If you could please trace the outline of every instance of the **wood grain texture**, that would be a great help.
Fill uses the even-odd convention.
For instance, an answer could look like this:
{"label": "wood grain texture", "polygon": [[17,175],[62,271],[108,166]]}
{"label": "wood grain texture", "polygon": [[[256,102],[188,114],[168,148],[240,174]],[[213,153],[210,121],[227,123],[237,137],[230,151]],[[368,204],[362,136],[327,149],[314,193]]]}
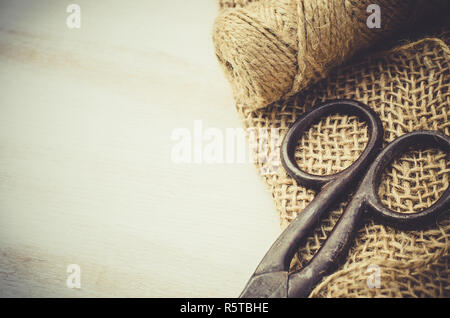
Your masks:
{"label": "wood grain texture", "polygon": [[[81,8],[81,29],[66,28],[66,7],[71,2],[51,0],[27,1],[7,0],[0,4],[0,297],[236,297],[266,250],[280,231],[273,203],[252,164],[174,164],[170,158],[172,146],[171,132],[178,127],[192,129],[194,120],[201,119],[205,127],[236,128],[242,125],[234,109],[230,89],[215,59],[210,30],[217,11],[216,4],[209,0],[187,1],[110,1],[106,2],[77,1]],[[81,268],[81,289],[71,289],[66,286],[68,264],[79,264]]]}

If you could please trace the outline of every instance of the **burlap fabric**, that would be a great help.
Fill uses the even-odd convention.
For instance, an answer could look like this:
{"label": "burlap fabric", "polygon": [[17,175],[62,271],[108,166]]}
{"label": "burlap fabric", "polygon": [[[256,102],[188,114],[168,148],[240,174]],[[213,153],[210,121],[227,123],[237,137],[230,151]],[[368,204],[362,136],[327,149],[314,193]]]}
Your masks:
{"label": "burlap fabric", "polygon": [[[449,134],[450,123],[449,62],[450,51],[445,43],[437,39],[426,39],[377,58],[371,58],[362,63],[345,67],[331,74],[328,79],[282,103],[272,105],[266,109],[251,111],[243,105],[238,108],[246,128],[279,128],[281,137],[300,114],[316,103],[329,99],[348,98],[364,102],[375,110],[383,122],[386,143],[405,133],[422,129],[436,130]],[[423,231],[401,231],[369,221],[359,233],[344,265],[315,288],[311,295],[331,297],[381,296],[396,297],[414,296],[423,297],[449,296],[450,283],[448,261],[450,222],[444,218],[433,228]],[[446,154],[435,150],[409,152],[394,162],[391,169],[387,171],[379,190],[379,194],[384,204],[394,210],[405,213],[420,211],[435,202],[448,186],[450,169],[450,162]],[[306,171],[316,174],[328,174],[335,173],[349,166],[363,150],[368,139],[366,125],[354,117],[336,115],[326,118],[314,126],[299,142],[296,154],[299,166]],[[274,174],[265,175],[264,179],[270,188],[284,227],[314,198],[314,191],[297,185],[280,167]],[[293,271],[312,258],[328,235],[342,212],[345,204],[340,204],[320,225],[299,252],[292,265]],[[371,274],[368,269],[372,263],[381,267],[381,288],[368,288],[367,280]],[[259,168],[264,163],[258,161]]]}
{"label": "burlap fabric", "polygon": [[[281,140],[290,125],[308,108],[322,101],[339,98],[355,99],[367,104],[377,112],[383,123],[386,143],[408,132],[424,129],[450,133],[449,48],[443,40],[436,38],[428,38],[367,59],[360,63],[349,65],[332,72],[327,79],[287,100],[259,110],[252,110],[244,105],[237,106],[246,128],[279,128]],[[311,297],[446,297],[450,296],[449,258],[448,254],[450,223],[446,218],[431,228],[421,231],[401,231],[368,220],[358,233],[345,262],[335,273],[325,278],[311,293]],[[429,206],[435,202],[449,185],[450,162],[447,155],[437,150],[427,149],[409,152],[395,161],[385,175],[379,189],[379,194],[384,204],[394,210],[405,213],[416,212]],[[368,139],[366,125],[355,117],[336,115],[324,119],[312,127],[299,142],[296,153],[299,166],[306,171],[316,174],[328,174],[335,173],[349,166],[363,150]],[[284,228],[314,197],[314,191],[298,185],[280,167],[275,173],[262,176],[270,189]],[[344,201],[322,221],[293,260],[292,269],[296,270],[313,257],[334,226],[345,206]],[[380,266],[381,288],[369,288],[367,280],[373,273],[367,270],[373,264]],[[262,167],[263,162],[257,162],[258,169]],[[279,149],[273,148],[265,156]]]}
{"label": "burlap fabric", "polygon": [[[306,110],[318,103],[331,99],[343,98],[361,101],[376,111],[383,123],[385,144],[408,132],[424,129],[440,131],[448,135],[450,131],[450,76],[448,36],[423,39],[361,60],[334,70],[324,79],[307,89],[285,100],[274,103],[265,108],[257,109],[237,99],[237,109],[243,120],[245,128],[278,128],[280,133],[280,142],[291,124]],[[420,231],[402,231],[367,220],[358,232],[346,258],[337,271],[323,279],[311,293],[311,297],[450,297],[449,244],[450,222],[446,216],[428,229]],[[378,192],[384,204],[394,210],[406,213],[416,212],[429,206],[436,201],[449,185],[450,161],[447,155],[437,150],[427,149],[409,152],[397,159],[385,173]],[[361,153],[368,139],[366,126],[355,117],[337,115],[325,118],[311,128],[299,142],[296,152],[296,156],[299,166],[306,171],[316,174],[331,174],[348,167]],[[283,228],[300,213],[314,197],[314,191],[298,185],[280,166],[274,173],[263,175],[273,197]],[[346,203],[344,197],[342,202],[324,218],[298,252],[291,265],[292,270],[298,269],[313,257],[325,240],[343,211]],[[373,265],[379,266],[381,288],[370,288],[367,280],[373,273],[368,270]],[[276,157],[277,147],[267,149],[263,155]],[[259,160],[256,164],[260,169],[265,163]],[[222,5],[235,1],[222,1]]]}

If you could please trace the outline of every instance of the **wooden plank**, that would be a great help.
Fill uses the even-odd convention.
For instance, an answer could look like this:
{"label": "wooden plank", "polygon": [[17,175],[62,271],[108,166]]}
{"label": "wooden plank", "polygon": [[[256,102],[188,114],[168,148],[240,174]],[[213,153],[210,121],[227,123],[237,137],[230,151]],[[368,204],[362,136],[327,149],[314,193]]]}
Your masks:
{"label": "wooden plank", "polygon": [[[33,1],[1,1],[0,10],[0,84],[2,88],[0,114],[0,297],[62,296],[67,297],[232,297],[238,294],[265,251],[279,233],[279,222],[269,195],[251,163],[219,164],[176,164],[171,161],[172,130],[183,127],[193,130],[194,120],[202,120],[204,127],[235,128],[242,126],[233,105],[230,89],[215,60],[210,31],[217,9],[215,1],[141,1],[77,2],[81,8],[81,30],[71,30],[66,27],[65,3],[47,0]],[[81,289],[71,289],[66,286],[68,264],[78,264],[81,269]]]}

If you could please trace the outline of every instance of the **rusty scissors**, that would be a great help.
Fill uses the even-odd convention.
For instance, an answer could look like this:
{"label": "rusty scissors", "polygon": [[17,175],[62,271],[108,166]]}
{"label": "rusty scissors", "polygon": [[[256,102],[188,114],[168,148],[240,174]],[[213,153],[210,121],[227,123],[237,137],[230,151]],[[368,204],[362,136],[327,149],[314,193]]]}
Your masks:
{"label": "rusty scissors", "polygon": [[[446,189],[442,196],[431,207],[416,213],[401,213],[393,211],[383,205],[377,193],[384,169],[397,157],[412,147],[422,146],[440,149],[450,154],[450,137],[435,131],[418,131],[401,136],[382,149],[383,133],[382,123],[374,111],[362,103],[352,100],[334,100],[323,103],[302,115],[288,131],[281,145],[281,161],[287,172],[297,183],[320,191],[313,200],[282,233],[268,251],[254,272],[240,296],[244,298],[271,297],[307,297],[315,285],[326,275],[331,273],[342,259],[348,249],[354,234],[364,215],[369,215],[386,224],[404,229],[415,229],[427,227],[450,208],[450,188]],[[350,166],[337,174],[322,176],[309,174],[299,169],[295,159],[295,150],[299,138],[320,118],[337,113],[356,116],[366,122],[370,136],[366,147],[358,159]],[[299,246],[318,223],[323,214],[330,209],[335,202],[349,193],[352,189],[356,189],[349,203],[326,241],[310,262],[298,271],[290,273],[289,268],[292,258]]]}

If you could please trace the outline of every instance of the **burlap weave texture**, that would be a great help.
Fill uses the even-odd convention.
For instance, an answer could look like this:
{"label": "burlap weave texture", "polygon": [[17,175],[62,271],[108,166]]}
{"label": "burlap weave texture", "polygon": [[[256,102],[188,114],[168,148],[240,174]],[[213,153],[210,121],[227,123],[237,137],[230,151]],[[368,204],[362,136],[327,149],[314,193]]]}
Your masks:
{"label": "burlap weave texture", "polygon": [[[449,77],[450,71],[448,42],[438,38],[427,38],[365,59],[361,62],[336,69],[325,79],[285,101],[275,103],[263,109],[254,110],[246,104],[238,103],[237,108],[243,120],[245,128],[280,128],[281,140],[290,125],[306,110],[325,100],[345,98],[358,100],[373,108],[382,120],[385,132],[384,139],[387,143],[408,132],[420,130],[438,130],[448,135],[450,131],[450,86]],[[450,221],[445,218],[430,228],[420,231],[402,231],[368,220],[359,231],[345,261],[336,272],[325,278],[311,293],[312,297],[450,297],[449,245]],[[379,194],[384,204],[394,210],[406,213],[418,211],[434,203],[449,185],[450,163],[448,155],[436,150],[428,149],[409,152],[396,160],[386,172],[379,190]],[[364,123],[353,117],[337,115],[321,119],[299,142],[296,153],[299,166],[306,171],[316,174],[331,174],[342,170],[350,165],[363,150],[368,139],[368,133]],[[262,176],[269,188],[284,227],[302,211],[314,197],[314,191],[298,185],[280,167],[275,173]],[[343,202],[324,219],[297,254],[292,264],[292,270],[300,268],[305,262],[310,260],[323,243],[345,207]],[[380,267],[381,288],[370,288],[366,281],[372,273],[367,269],[375,264]],[[258,169],[263,164],[257,163]]]}

